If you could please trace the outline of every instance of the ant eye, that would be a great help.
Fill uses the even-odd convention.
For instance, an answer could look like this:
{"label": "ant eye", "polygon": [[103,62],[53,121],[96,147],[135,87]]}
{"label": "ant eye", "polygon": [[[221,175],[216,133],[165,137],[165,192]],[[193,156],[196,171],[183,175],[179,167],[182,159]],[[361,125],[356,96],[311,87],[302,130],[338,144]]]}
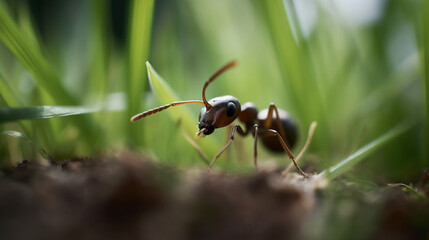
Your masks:
{"label": "ant eye", "polygon": [[226,113],[228,117],[230,117],[234,115],[236,111],[236,106],[233,102],[229,102],[227,106],[227,111]]}

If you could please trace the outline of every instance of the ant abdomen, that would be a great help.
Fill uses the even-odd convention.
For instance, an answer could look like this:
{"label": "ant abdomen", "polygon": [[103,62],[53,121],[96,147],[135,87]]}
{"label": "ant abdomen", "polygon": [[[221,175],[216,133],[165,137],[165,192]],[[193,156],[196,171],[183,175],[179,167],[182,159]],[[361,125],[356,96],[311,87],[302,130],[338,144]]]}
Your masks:
{"label": "ant abdomen", "polygon": [[[279,117],[284,130],[284,133],[279,129],[276,117],[273,117],[269,126],[267,126],[267,117],[269,110],[268,108],[259,112],[257,117],[260,126],[268,129],[272,129],[277,131],[286,142],[289,148],[292,149],[297,141],[297,127],[295,122],[290,116],[287,112],[281,109],[278,109]],[[264,135],[266,136],[261,136],[261,140],[265,147],[275,152],[284,152],[284,149],[276,136],[272,135]]]}

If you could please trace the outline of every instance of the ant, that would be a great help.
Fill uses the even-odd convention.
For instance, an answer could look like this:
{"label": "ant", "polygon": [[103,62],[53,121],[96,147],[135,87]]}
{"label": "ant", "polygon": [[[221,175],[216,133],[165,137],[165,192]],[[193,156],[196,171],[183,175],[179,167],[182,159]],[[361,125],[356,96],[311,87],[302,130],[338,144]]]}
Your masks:
{"label": "ant", "polygon": [[257,142],[260,137],[265,146],[272,151],[279,152],[285,151],[301,175],[307,178],[308,176],[297,164],[293,155],[290,150],[295,144],[297,136],[297,128],[295,123],[285,110],[278,109],[272,102],[268,108],[258,112],[256,106],[249,101],[241,106],[239,101],[236,97],[229,95],[221,96],[213,98],[208,101],[206,100],[205,91],[209,84],[221,74],[232,67],[236,66],[236,61],[232,61],[224,66],[211,76],[209,80],[205,82],[202,91],[202,100],[195,100],[179,101],[164,105],[138,114],[129,119],[133,122],[175,106],[187,104],[200,104],[204,105],[199,115],[199,122],[198,126],[199,130],[195,136],[202,138],[213,133],[215,129],[229,126],[236,118],[245,125],[245,131],[239,124],[235,124],[232,128],[229,140],[227,143],[213,159],[208,167],[211,169],[215,162],[220,156],[231,144],[237,131],[241,136],[245,136],[252,132],[254,139],[254,164],[257,169]]}

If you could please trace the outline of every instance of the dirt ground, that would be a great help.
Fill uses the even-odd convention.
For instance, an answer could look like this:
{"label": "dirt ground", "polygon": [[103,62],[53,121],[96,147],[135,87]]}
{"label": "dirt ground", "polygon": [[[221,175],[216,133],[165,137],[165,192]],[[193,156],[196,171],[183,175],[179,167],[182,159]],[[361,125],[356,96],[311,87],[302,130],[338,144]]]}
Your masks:
{"label": "dirt ground", "polygon": [[[280,180],[278,171],[236,176],[236,175],[200,170],[179,171],[153,162],[139,155],[128,153],[115,156],[92,158],[76,158],[61,164],[43,164],[26,161],[14,168],[4,169],[0,175],[0,239],[289,239],[300,238],[302,231],[311,231],[306,224],[317,209],[320,196],[318,188],[305,187],[305,182],[301,180],[287,181]],[[429,239],[427,225],[420,223],[429,220],[429,213],[427,201],[417,201],[399,188],[391,188],[380,200],[382,204],[380,219],[371,239]]]}

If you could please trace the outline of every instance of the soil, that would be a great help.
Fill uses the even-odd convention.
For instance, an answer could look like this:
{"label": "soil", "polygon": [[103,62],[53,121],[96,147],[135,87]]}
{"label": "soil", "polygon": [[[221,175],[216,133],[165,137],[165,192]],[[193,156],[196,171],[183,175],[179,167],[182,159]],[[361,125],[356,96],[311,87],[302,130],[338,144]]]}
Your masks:
{"label": "soil", "polygon": [[[317,210],[319,184],[296,176],[291,178],[281,178],[279,171],[260,172],[247,175],[237,175],[199,170],[180,171],[155,163],[144,157],[133,153],[124,153],[117,156],[90,158],[76,158],[61,164],[51,163],[24,162],[16,167],[3,170],[0,176],[0,239],[288,239],[299,238],[300,233]],[[381,198],[381,217],[373,237],[379,239],[400,239],[404,237],[414,239],[429,237],[427,225],[424,221],[429,220],[427,201],[417,201],[399,188],[389,188]],[[416,219],[423,222],[415,223]]]}

